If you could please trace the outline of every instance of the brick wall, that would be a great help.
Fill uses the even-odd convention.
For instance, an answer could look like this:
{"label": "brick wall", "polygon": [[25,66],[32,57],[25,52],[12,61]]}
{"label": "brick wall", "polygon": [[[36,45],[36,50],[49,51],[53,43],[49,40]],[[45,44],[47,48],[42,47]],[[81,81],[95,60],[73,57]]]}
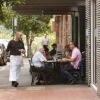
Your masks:
{"label": "brick wall", "polygon": [[63,44],[62,45],[64,49],[65,45],[69,43],[69,39],[71,32],[71,16],[69,15],[61,15],[59,16],[60,15],[56,16],[55,20],[56,28],[56,40],[58,41],[55,41],[59,44]]}

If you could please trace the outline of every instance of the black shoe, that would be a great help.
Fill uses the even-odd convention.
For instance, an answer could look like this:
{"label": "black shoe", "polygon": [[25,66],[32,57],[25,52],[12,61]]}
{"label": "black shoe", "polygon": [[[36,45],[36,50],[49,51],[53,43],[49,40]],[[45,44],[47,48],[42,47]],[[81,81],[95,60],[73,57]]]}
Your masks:
{"label": "black shoe", "polygon": [[20,84],[18,82],[12,82],[12,86],[16,87]]}
{"label": "black shoe", "polygon": [[45,85],[47,84],[43,81],[41,81],[41,85]]}
{"label": "black shoe", "polygon": [[14,85],[16,81],[12,81],[12,87]]}
{"label": "black shoe", "polygon": [[16,82],[17,81],[12,81],[12,87]]}
{"label": "black shoe", "polygon": [[41,82],[39,80],[37,83],[36,81],[36,85],[41,85]]}
{"label": "black shoe", "polygon": [[72,82],[71,80],[69,84],[72,85],[76,82],[76,79],[73,79]]}

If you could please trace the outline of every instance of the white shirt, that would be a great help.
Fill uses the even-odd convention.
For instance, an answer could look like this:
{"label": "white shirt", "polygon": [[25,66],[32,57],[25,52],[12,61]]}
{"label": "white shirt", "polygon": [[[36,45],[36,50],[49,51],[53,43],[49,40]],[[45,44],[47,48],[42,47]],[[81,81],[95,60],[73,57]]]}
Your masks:
{"label": "white shirt", "polygon": [[44,65],[44,61],[48,61],[47,60],[41,52],[37,51],[34,55],[32,59],[32,62],[35,67],[43,67]]}
{"label": "white shirt", "polygon": [[50,40],[46,37],[47,38],[43,37],[42,42],[43,45],[48,45],[49,41]]}

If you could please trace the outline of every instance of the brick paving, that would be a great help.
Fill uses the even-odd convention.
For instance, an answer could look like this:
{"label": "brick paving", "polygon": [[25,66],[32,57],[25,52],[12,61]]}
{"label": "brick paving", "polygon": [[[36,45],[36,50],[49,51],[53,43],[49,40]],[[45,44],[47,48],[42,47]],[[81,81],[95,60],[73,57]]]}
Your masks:
{"label": "brick paving", "polygon": [[89,87],[85,86],[67,86],[61,85],[63,86],[50,86],[40,87],[42,86],[38,87],[40,86],[33,87],[29,87],[25,89],[26,88],[22,89],[12,89],[0,90],[0,100],[8,100],[6,99],[11,100],[100,100],[97,96],[95,92]]}
{"label": "brick paving", "polygon": [[22,71],[19,81],[20,84],[18,88],[11,87],[9,80],[8,82],[9,70],[9,66],[7,66],[7,67],[3,69],[5,70],[0,70],[0,100],[100,100],[97,96],[97,94],[92,90],[94,89],[92,89],[86,85],[51,85],[45,86],[47,85],[37,86],[30,86],[31,81],[31,77],[29,73],[29,66],[27,60],[25,60],[25,65],[22,69]]}

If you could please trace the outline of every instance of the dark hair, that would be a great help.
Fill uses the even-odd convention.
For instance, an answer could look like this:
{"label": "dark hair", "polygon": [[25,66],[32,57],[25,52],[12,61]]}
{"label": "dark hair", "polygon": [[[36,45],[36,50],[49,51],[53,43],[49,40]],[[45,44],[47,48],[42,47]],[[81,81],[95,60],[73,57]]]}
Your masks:
{"label": "dark hair", "polygon": [[65,45],[65,49],[69,51],[70,47],[69,49],[69,45]]}
{"label": "dark hair", "polygon": [[47,48],[45,48],[45,52],[49,52],[49,49]]}
{"label": "dark hair", "polygon": [[66,52],[71,52],[71,50],[69,46],[69,44],[67,45],[65,45],[65,51],[64,52],[65,52],[68,51]]}
{"label": "dark hair", "polygon": [[73,41],[71,41],[74,45],[76,48],[76,43]]}
{"label": "dark hair", "polygon": [[53,46],[57,47],[57,45],[58,44],[54,43],[50,46],[55,47]]}
{"label": "dark hair", "polygon": [[45,51],[45,52],[49,52],[49,50],[47,46],[43,45],[43,47]]}

